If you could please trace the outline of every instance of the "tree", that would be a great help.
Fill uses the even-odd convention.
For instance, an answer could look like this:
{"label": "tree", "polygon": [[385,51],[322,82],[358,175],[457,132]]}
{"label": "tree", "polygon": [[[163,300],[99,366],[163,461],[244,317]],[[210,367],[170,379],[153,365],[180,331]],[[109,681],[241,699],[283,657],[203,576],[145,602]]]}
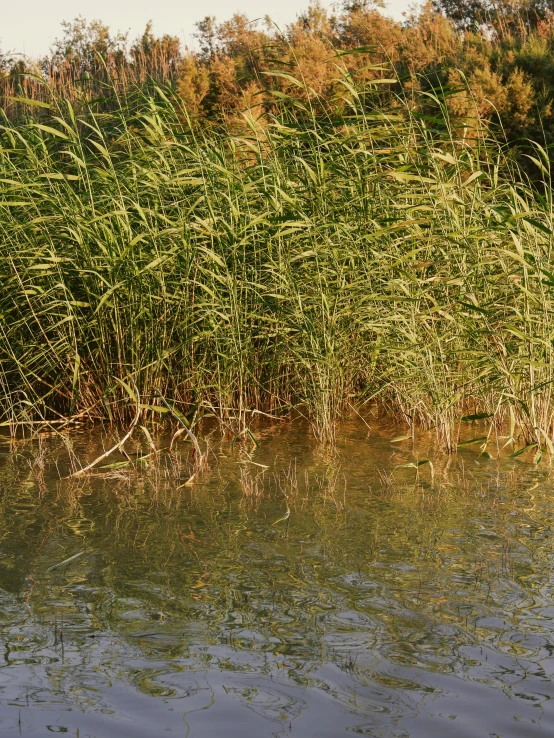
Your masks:
{"label": "tree", "polygon": [[217,50],[217,31],[216,18],[213,16],[206,16],[203,20],[196,23],[197,32],[194,35],[199,44],[201,54],[205,60],[211,59],[215,54]]}
{"label": "tree", "polygon": [[11,68],[15,62],[15,58],[11,52],[4,52],[0,46],[0,73],[7,73]]}
{"label": "tree", "polygon": [[488,3],[484,0],[433,0],[433,5],[437,11],[442,12],[455,23],[456,27],[462,30],[476,30],[480,24],[484,23],[489,15]]}
{"label": "tree", "polygon": [[122,61],[126,55],[127,34],[118,33],[112,37],[108,26],[98,20],[88,21],[80,16],[71,21],[62,22],[63,35],[61,39],[56,39],[52,48],[49,62],[53,65],[69,65],[83,73],[87,71],[91,71],[97,67],[99,57],[105,59],[109,57],[118,61]]}
{"label": "tree", "polygon": [[554,0],[433,0],[434,7],[452,20],[460,30],[477,30],[481,25],[486,25],[494,29],[500,35],[526,33],[538,26],[540,21],[551,15],[554,9]]}

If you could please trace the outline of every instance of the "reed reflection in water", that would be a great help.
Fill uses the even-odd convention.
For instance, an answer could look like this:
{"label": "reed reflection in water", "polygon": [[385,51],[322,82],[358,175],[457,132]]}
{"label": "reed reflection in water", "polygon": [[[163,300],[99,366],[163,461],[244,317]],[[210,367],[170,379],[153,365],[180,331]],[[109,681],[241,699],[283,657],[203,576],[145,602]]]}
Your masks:
{"label": "reed reflection in water", "polygon": [[[83,479],[66,479],[73,454],[84,460],[102,448],[101,432],[71,432],[72,449],[57,436],[3,441],[0,474],[0,735],[65,733],[98,738],[157,736],[346,736],[351,734],[395,738],[551,736],[554,732],[552,533],[553,507],[550,469],[517,458],[484,459],[468,447],[453,457],[433,454],[433,440],[422,437],[415,452],[409,443],[390,444],[391,429],[349,423],[340,430],[337,452],[328,453],[312,441],[306,428],[292,424],[257,429],[258,445],[212,441],[210,468],[189,486],[185,441],[174,456],[164,455],[148,465],[110,467]],[[418,459],[433,461],[417,468]]]}

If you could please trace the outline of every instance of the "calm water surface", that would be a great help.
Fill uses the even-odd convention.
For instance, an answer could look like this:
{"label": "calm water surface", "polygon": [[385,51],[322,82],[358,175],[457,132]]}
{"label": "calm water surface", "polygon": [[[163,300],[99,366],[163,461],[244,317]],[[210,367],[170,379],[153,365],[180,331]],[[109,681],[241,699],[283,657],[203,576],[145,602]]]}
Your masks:
{"label": "calm water surface", "polygon": [[[256,429],[259,445],[222,443],[214,434],[209,470],[187,487],[187,443],[180,444],[176,458],[163,454],[157,464],[105,469],[86,479],[65,479],[72,459],[91,460],[109,440],[99,432],[72,431],[70,442],[55,435],[0,444],[0,736],[45,736],[56,732],[84,738],[156,738],[164,735],[316,738],[364,735],[379,738],[530,738],[554,735],[553,491],[550,468],[524,457],[485,460],[469,447],[452,459],[433,453],[433,439],[422,440],[414,457],[410,443],[389,444],[393,430],[353,423],[342,428],[336,455],[318,448],[305,427],[290,425]],[[434,461],[416,470],[400,466],[426,458]]]}

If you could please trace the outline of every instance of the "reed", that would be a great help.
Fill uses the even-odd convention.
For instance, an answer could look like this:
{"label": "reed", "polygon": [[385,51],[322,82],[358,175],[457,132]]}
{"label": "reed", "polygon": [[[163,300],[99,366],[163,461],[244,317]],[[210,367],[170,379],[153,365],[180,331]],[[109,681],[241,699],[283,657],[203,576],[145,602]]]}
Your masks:
{"label": "reed", "polygon": [[[494,140],[451,124],[443,100],[432,103],[443,114],[429,118],[412,112],[414,103],[397,97],[389,112],[371,104],[371,94],[342,79],[349,115],[338,120],[311,111],[306,102],[281,101],[274,116],[252,117],[203,133],[190,125],[186,110],[162,87],[102,114],[84,106],[78,114],[67,99],[52,97],[49,110],[22,123],[5,119],[0,130],[0,406],[1,421],[74,416],[115,419],[134,412],[136,386],[144,414],[160,418],[167,409],[159,395],[182,409],[202,406],[239,432],[248,426],[253,413],[305,413],[320,439],[333,441],[337,420],[353,406],[360,412],[371,405],[404,418],[410,427],[435,428],[442,447],[455,449],[460,419],[485,421],[483,449],[500,423],[507,423],[507,440],[554,450],[552,209],[548,155],[536,145],[536,165],[545,174],[542,192],[528,186]],[[134,397],[127,410],[122,397]]]}

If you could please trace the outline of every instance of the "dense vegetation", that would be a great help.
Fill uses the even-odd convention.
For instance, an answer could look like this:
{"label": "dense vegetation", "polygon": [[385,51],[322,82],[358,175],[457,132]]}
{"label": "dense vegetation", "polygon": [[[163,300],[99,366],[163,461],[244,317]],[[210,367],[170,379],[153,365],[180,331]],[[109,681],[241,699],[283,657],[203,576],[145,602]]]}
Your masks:
{"label": "dense vegetation", "polygon": [[122,386],[137,387],[145,405],[159,405],[156,392],[189,405],[198,403],[240,426],[254,409],[276,414],[293,406],[309,413],[318,434],[332,439],[335,421],[345,409],[374,401],[414,422],[436,427],[445,445],[453,447],[455,420],[465,413],[509,417],[530,443],[552,438],[554,360],[552,343],[551,200],[518,183],[503,162],[501,149],[478,139],[456,138],[447,118],[431,123],[398,103],[393,113],[382,112],[350,86],[350,116],[339,124],[312,116],[301,99],[261,125],[248,120],[241,132],[210,131],[203,137],[187,123],[185,111],[159,89],[157,96],[134,101],[134,111],[77,114],[65,100],[49,122],[3,127],[0,156],[1,404],[4,417],[80,413],[106,417]]}
{"label": "dense vegetation", "polygon": [[[213,76],[205,94],[195,102],[184,89],[196,73],[213,75],[223,49],[215,41],[198,56],[181,58],[178,78],[157,85],[151,70],[138,80],[138,62],[126,56],[121,64],[136,75],[122,86],[120,73],[103,58],[105,76],[90,80],[102,90],[101,99],[80,81],[52,88],[26,77],[26,98],[12,99],[0,131],[0,406],[3,421],[62,416],[121,417],[123,397],[141,405],[144,414],[159,418],[173,402],[183,409],[202,407],[239,432],[258,413],[305,412],[319,437],[332,441],[340,415],[373,407],[403,417],[410,426],[434,427],[444,448],[456,447],[459,418],[486,422],[478,440],[485,449],[500,421],[505,423],[507,439],[554,452],[552,206],[548,150],[538,144],[527,144],[541,186],[530,185],[503,145],[490,136],[481,115],[459,117],[451,104],[456,95],[436,94],[423,78],[407,92],[397,77],[365,59],[368,50],[334,56],[332,82],[318,87],[300,62],[284,73],[282,62],[259,72],[277,83],[262,90],[260,108],[242,104],[224,107]],[[445,20],[427,10],[429,20],[454,33]],[[374,11],[351,8],[343,18]],[[300,20],[295,32],[311,35]],[[194,74],[181,72],[185,65],[196,65]],[[214,124],[198,126],[201,115]]]}
{"label": "dense vegetation", "polygon": [[[238,15],[221,24],[209,16],[197,24],[196,51],[183,48],[175,36],[156,37],[149,24],[142,36],[131,42],[122,34],[114,34],[98,20],[88,24],[82,19],[64,24],[63,33],[45,59],[33,61],[0,54],[0,68],[5,74],[0,86],[4,109],[12,119],[28,115],[33,111],[20,100],[28,97],[49,104],[53,94],[70,99],[75,107],[95,101],[96,109],[113,109],[119,104],[110,91],[124,97],[138,84],[145,88],[152,81],[162,85],[171,84],[186,106],[189,115],[198,123],[239,120],[246,110],[253,118],[275,107],[275,92],[311,100],[327,114],[342,115],[348,107],[343,81],[346,73],[357,87],[391,78],[396,82],[382,95],[391,103],[391,93],[413,94],[413,107],[433,107],[432,99],[416,94],[421,90],[443,94],[451,119],[470,125],[475,118],[496,124],[496,134],[524,150],[528,139],[549,145],[554,139],[554,16],[542,0],[501,0],[493,5],[483,0],[438,0],[407,16],[402,24],[385,17],[370,0],[345,0],[340,11],[331,14],[315,1],[296,21],[282,29]],[[290,75],[304,82],[299,88]]]}

